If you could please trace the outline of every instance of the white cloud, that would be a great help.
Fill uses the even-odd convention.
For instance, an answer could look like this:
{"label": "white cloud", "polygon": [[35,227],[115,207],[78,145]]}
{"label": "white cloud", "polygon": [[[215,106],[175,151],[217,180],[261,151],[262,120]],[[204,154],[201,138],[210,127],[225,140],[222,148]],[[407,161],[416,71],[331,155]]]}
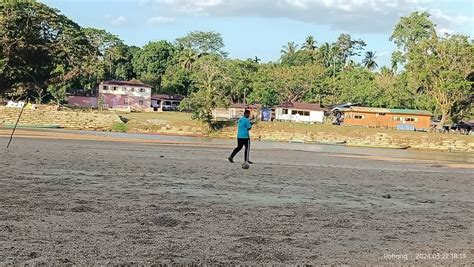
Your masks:
{"label": "white cloud", "polygon": [[[428,10],[435,3],[431,0],[224,0],[153,0],[159,3],[163,11],[174,16],[185,15],[220,17],[247,16],[258,17],[283,18],[326,26],[334,29],[359,33],[382,33],[390,32],[401,15],[407,15],[415,10]],[[447,25],[451,27],[456,25],[455,21],[464,21],[472,23],[472,18],[461,16],[450,17],[435,10],[432,17],[444,21],[439,25]]]}
{"label": "white cloud", "polygon": [[153,17],[149,19],[148,18],[148,23],[155,25],[159,25],[166,24],[174,23],[176,20],[175,18],[169,17],[162,17],[158,16],[160,17]]}
{"label": "white cloud", "polygon": [[432,15],[432,19],[437,25],[437,31],[441,33],[447,33],[452,34],[458,32],[458,29],[462,28],[466,26],[470,26],[471,30],[470,34],[474,34],[474,28],[471,26],[474,25],[474,16],[454,15],[456,16],[449,15],[438,9],[434,9],[429,11]]}
{"label": "white cloud", "polygon": [[116,26],[121,26],[126,24],[128,20],[127,19],[126,17],[122,16],[118,16],[106,15],[105,17],[111,25]]}

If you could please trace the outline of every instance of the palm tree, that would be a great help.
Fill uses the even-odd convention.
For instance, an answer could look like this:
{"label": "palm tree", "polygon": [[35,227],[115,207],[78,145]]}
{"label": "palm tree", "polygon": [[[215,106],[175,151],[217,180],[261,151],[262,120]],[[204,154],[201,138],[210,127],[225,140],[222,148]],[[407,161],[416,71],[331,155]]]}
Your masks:
{"label": "palm tree", "polygon": [[198,57],[194,51],[190,49],[185,49],[187,50],[182,51],[178,59],[179,62],[182,67],[188,70],[191,70],[194,63],[197,59],[197,57]]}
{"label": "palm tree", "polygon": [[256,56],[251,60],[255,63],[258,64],[261,62],[261,59]]}
{"label": "palm tree", "polygon": [[325,66],[328,67],[332,66],[334,54],[334,49],[330,44],[326,42],[319,48],[322,59]]}
{"label": "palm tree", "polygon": [[305,43],[302,45],[302,49],[306,50],[313,51],[316,49],[316,41],[314,37],[312,36],[308,36],[306,39]]}
{"label": "palm tree", "polygon": [[294,55],[297,51],[298,47],[298,45],[293,42],[288,42],[288,44],[282,47],[281,53],[284,55],[282,56],[290,56]]}
{"label": "palm tree", "polygon": [[369,51],[368,50],[365,54],[365,58],[362,61],[363,64],[367,69],[372,70],[376,69],[378,66],[378,65],[375,61],[376,57],[375,52]]}

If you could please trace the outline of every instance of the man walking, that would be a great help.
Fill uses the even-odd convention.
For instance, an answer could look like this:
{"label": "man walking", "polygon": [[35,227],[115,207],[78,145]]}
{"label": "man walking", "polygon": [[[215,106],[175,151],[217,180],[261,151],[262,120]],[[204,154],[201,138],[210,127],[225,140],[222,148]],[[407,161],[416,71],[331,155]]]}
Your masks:
{"label": "man walking", "polygon": [[245,153],[244,158],[246,163],[253,164],[251,163],[253,162],[249,161],[250,139],[249,132],[252,127],[252,123],[249,118],[250,116],[250,111],[245,109],[244,116],[239,119],[238,124],[238,128],[237,139],[238,145],[233,151],[230,157],[228,158],[229,162],[234,163],[233,159],[237,153],[241,151],[241,150],[245,145]]}

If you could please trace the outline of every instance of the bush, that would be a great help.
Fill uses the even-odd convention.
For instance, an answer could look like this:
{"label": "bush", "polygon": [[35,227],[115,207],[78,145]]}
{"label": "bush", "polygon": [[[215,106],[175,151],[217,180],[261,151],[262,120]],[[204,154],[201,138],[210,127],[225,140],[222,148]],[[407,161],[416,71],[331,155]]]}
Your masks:
{"label": "bush", "polygon": [[116,123],[112,126],[112,130],[116,132],[127,132],[128,130],[128,126],[124,123]]}

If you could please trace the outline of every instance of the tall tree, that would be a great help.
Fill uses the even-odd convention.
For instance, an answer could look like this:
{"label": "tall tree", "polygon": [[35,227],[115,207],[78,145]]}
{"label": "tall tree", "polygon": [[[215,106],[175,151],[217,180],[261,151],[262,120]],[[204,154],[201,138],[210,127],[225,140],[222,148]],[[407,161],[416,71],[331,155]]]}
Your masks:
{"label": "tall tree", "polygon": [[192,70],[193,65],[196,60],[197,60],[198,56],[192,49],[187,49],[180,51],[178,55],[178,59],[179,63],[182,67],[183,68],[188,70]]}
{"label": "tall tree", "polygon": [[35,1],[6,0],[0,2],[0,35],[2,39],[0,46],[0,94],[7,93],[18,96],[31,95],[37,98],[38,103],[42,101],[47,89],[52,85],[57,84],[62,86],[80,74],[84,59],[90,51],[90,47],[85,36],[80,32],[80,27],[56,10]]}
{"label": "tall tree", "polygon": [[474,43],[470,43],[467,36],[457,35],[453,35],[442,38],[435,36],[424,40],[411,47],[408,56],[408,62],[406,67],[410,83],[413,87],[422,89],[421,91],[429,96],[435,101],[438,111],[441,115],[440,128],[452,116],[457,115],[452,113],[453,110],[459,110],[458,106],[464,103],[468,103],[472,98],[473,92],[473,82],[467,79],[472,72],[474,64]]}
{"label": "tall tree", "polygon": [[201,55],[210,54],[218,54],[222,56],[226,56],[228,54],[222,50],[225,45],[221,34],[213,31],[206,32],[202,31],[192,31],[185,36],[180,38],[176,39],[176,41],[178,48],[186,49],[190,49],[194,50],[197,54]]}
{"label": "tall tree", "polygon": [[372,70],[376,69],[378,66],[378,65],[375,60],[376,58],[375,52],[369,51],[367,51],[363,60],[362,61],[363,64],[367,69]]}
{"label": "tall tree", "polygon": [[190,96],[183,101],[180,106],[183,109],[187,109],[192,110],[192,118],[206,123],[212,129],[212,110],[217,107],[224,107],[230,105],[230,78],[224,61],[220,56],[209,55],[211,56],[206,56],[199,60],[195,66],[194,73],[194,78],[197,91],[190,94]]}
{"label": "tall tree", "polygon": [[423,41],[432,38],[436,35],[436,25],[430,19],[430,14],[426,12],[420,12],[416,11],[407,16],[401,18],[395,27],[389,40],[394,42],[397,46],[398,50],[392,54],[392,62],[399,64],[403,64],[406,59],[406,54],[417,45]]}
{"label": "tall tree", "polygon": [[352,56],[359,56],[366,45],[366,44],[363,40],[359,39],[356,40],[352,38],[349,34],[340,34],[337,40],[334,44],[333,46],[335,47],[336,51],[335,51],[339,61],[343,65],[347,64]]}
{"label": "tall tree", "polygon": [[294,42],[288,42],[288,44],[283,46],[282,51],[281,49],[282,57],[288,56],[291,56],[295,54],[296,53],[298,49],[298,45]]}
{"label": "tall tree", "polygon": [[304,50],[315,51],[317,47],[316,46],[316,41],[314,37],[312,36],[308,36],[305,41],[303,45],[302,44],[302,49]]}
{"label": "tall tree", "polygon": [[160,41],[156,42],[151,42],[144,46],[142,50],[138,51],[134,56],[132,62],[134,70],[137,75],[137,78],[144,82],[148,83],[154,86],[155,91],[161,91],[161,86],[162,76],[170,65],[171,61],[173,58],[176,50],[174,46],[170,43],[166,41]]}

